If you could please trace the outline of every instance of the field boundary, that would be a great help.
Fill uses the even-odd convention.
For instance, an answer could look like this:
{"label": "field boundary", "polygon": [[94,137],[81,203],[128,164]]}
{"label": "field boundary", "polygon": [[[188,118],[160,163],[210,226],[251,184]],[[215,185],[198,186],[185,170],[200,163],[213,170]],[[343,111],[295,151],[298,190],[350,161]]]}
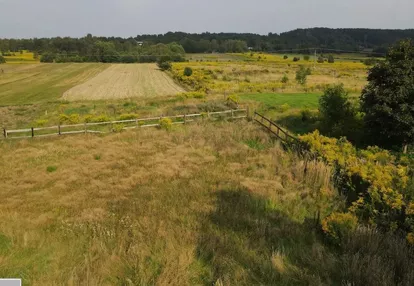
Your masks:
{"label": "field boundary", "polygon": [[[34,127],[23,129],[8,130],[3,127],[3,135],[2,139],[18,139],[40,137],[58,136],[65,135],[94,133],[95,134],[104,134],[113,132],[138,128],[155,127],[159,127],[161,119],[170,119],[173,125],[190,123],[195,121],[199,118],[211,120],[216,120],[220,118],[235,119],[248,118],[248,109],[232,109],[224,111],[188,114],[169,116],[164,116],[141,118],[101,122],[86,123],[76,124],[58,125],[46,127]],[[14,135],[19,134],[18,137]]]}

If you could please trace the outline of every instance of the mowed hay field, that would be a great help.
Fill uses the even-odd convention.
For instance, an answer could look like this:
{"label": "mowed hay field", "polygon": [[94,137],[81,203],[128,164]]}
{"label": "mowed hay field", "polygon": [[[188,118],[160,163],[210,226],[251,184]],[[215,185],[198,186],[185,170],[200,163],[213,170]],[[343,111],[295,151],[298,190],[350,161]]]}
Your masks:
{"label": "mowed hay field", "polygon": [[[0,141],[0,197],[0,277],[22,277],[25,285],[214,285],[331,285],[342,280],[338,275],[342,263],[314,232],[307,220],[313,217],[320,204],[317,194],[321,188],[335,194],[329,179],[330,169],[319,163],[309,163],[305,174],[305,162],[286,152],[256,125],[243,121],[233,123],[208,123],[176,128],[171,131],[144,129],[101,137],[84,135],[43,140]],[[337,205],[334,201],[325,201],[321,216],[335,209]]]}
{"label": "mowed hay field", "polygon": [[110,65],[98,63],[85,63],[81,64],[73,63],[67,64],[9,64],[1,65],[2,73],[0,73],[0,105],[16,105],[42,103],[59,100],[66,90],[91,78],[98,74],[110,66]]}
{"label": "mowed hay field", "polygon": [[175,84],[173,80],[157,68],[156,64],[117,64],[110,67],[101,73],[84,83],[74,87],[63,94],[63,99],[71,101],[78,100],[92,100],[121,99],[140,97],[150,98],[152,97],[174,95],[185,91],[182,88]]}

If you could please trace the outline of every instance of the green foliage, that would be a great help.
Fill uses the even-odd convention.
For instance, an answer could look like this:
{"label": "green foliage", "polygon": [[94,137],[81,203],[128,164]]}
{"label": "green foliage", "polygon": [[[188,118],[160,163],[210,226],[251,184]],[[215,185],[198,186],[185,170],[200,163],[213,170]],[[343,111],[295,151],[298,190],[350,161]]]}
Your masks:
{"label": "green foliage", "polygon": [[402,41],[391,48],[385,60],[370,69],[368,77],[368,84],[362,92],[361,100],[362,110],[365,114],[365,124],[368,135],[372,140],[370,143],[389,148],[393,146],[402,146],[413,142],[414,138],[414,98],[414,46],[412,40]]}
{"label": "green foliage", "polygon": [[285,73],[281,80],[281,82],[285,84],[289,82],[289,79],[287,75]]}
{"label": "green foliage", "polygon": [[356,216],[350,213],[333,213],[325,218],[322,222],[322,228],[325,233],[329,236],[332,241],[338,244],[352,234],[355,230],[358,225],[358,220]]}
{"label": "green foliage", "polygon": [[285,59],[288,59],[288,57],[289,56],[285,55],[284,54],[283,59],[287,60]]}
{"label": "green foliage", "polygon": [[237,94],[233,94],[227,97],[227,102],[233,103],[235,104],[239,104],[240,102],[240,98]]}
{"label": "green foliage", "polygon": [[334,55],[329,55],[328,58],[328,63],[334,63],[335,61],[334,57],[332,56]]}
{"label": "green foliage", "polygon": [[49,174],[50,173],[57,171],[57,167],[55,166],[47,166],[46,170]]}
{"label": "green foliage", "polygon": [[193,71],[191,67],[185,67],[184,72],[183,71],[184,76],[190,77],[193,73]]}
{"label": "green foliage", "polygon": [[170,63],[167,61],[159,61],[158,60],[157,65],[160,69],[164,71],[169,70],[171,70],[172,66],[171,63]]}
{"label": "green foliage", "polygon": [[59,122],[61,123],[72,124],[76,124],[81,122],[81,119],[79,114],[74,114],[68,115],[64,114],[60,114],[59,117]]}
{"label": "green foliage", "polygon": [[324,58],[321,56],[319,56],[317,60],[318,63],[324,63]]}
{"label": "green foliage", "polygon": [[306,55],[303,57],[305,61],[309,61],[310,60],[310,56],[308,55]]}
{"label": "green foliage", "polygon": [[170,131],[172,128],[173,123],[171,119],[169,118],[161,118],[159,122],[160,128],[165,130]]}
{"label": "green foliage", "polygon": [[304,85],[306,84],[307,76],[311,74],[311,72],[310,68],[306,68],[302,65],[301,65],[296,73],[296,80],[299,84]]}
{"label": "green foliage", "polygon": [[130,120],[138,118],[138,115],[136,114],[122,114],[119,116],[119,120]]}
{"label": "green foliage", "polygon": [[293,61],[296,62],[300,61],[300,57],[295,57],[294,56]]}
{"label": "green foliage", "polygon": [[44,119],[40,119],[35,121],[35,125],[38,127],[44,127],[48,122],[49,121]]}
{"label": "green foliage", "polygon": [[1,55],[0,56],[0,64],[2,64],[6,63],[6,62],[5,58]]}
{"label": "green foliage", "polygon": [[123,131],[125,127],[125,125],[123,124],[114,124],[112,130],[114,132],[119,133]]}
{"label": "green foliage", "polygon": [[95,154],[94,157],[94,159],[98,161],[99,160],[101,159],[101,155],[99,154]]}
{"label": "green foliage", "polygon": [[363,150],[358,150],[344,138],[338,139],[321,136],[317,130],[313,133],[301,136],[300,139],[308,145],[311,151],[319,155],[329,164],[336,166],[337,170],[335,178],[338,189],[342,191],[347,197],[349,211],[362,219],[387,231],[405,230],[414,231],[414,221],[413,217],[410,213],[410,197],[406,192],[408,181],[409,180],[407,167],[399,165],[397,159],[388,151],[375,147],[369,147]]}
{"label": "green foliage", "polygon": [[283,104],[279,106],[276,107],[276,110],[281,113],[283,113],[289,110],[290,109],[290,105],[286,103],[284,104]]}
{"label": "green foliage", "polygon": [[356,116],[357,113],[348,98],[348,94],[344,88],[343,84],[328,86],[319,100],[319,110],[322,122],[322,131],[330,136],[338,137],[350,135],[358,126]]}
{"label": "green foliage", "polygon": [[41,62],[46,63],[53,63],[56,57],[54,54],[50,53],[46,53],[42,54],[42,55],[40,59]]}

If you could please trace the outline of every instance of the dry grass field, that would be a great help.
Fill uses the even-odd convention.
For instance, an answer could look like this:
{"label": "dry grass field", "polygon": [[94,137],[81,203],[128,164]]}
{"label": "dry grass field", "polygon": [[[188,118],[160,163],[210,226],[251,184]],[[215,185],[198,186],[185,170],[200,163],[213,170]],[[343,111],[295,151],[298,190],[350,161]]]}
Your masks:
{"label": "dry grass field", "polygon": [[330,169],[321,164],[309,165],[305,176],[303,161],[284,151],[254,124],[241,121],[236,123],[199,124],[170,131],[149,129],[100,137],[83,135],[44,140],[0,141],[0,197],[0,277],[22,277],[25,285],[211,285],[217,281],[221,285],[290,285],[299,281],[304,285],[331,284],[336,274],[336,259],[317,237],[308,223],[321,203],[317,195],[321,186],[332,193],[332,199],[324,203],[323,216],[340,205],[329,179]]}
{"label": "dry grass field", "polygon": [[185,90],[177,85],[164,73],[157,68],[155,64],[115,64],[93,78],[79,85],[72,88],[64,93],[63,99],[71,101],[90,100],[124,99],[138,97],[151,97],[175,95]]}

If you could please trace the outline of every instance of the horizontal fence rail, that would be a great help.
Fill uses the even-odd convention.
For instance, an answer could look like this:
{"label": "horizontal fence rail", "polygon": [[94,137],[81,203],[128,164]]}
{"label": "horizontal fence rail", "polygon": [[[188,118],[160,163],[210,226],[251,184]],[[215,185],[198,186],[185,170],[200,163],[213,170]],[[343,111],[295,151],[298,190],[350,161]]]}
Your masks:
{"label": "horizontal fence rail", "polygon": [[[248,109],[235,109],[233,110],[229,110],[217,112],[211,112],[192,114],[153,117],[111,121],[103,122],[96,122],[77,124],[71,124],[43,127],[34,127],[23,129],[9,130],[3,127],[3,139],[13,139],[54,136],[64,135],[81,134],[83,133],[102,134],[113,132],[116,130],[126,130],[138,128],[156,127],[160,126],[160,120],[167,118],[173,120],[172,124],[174,125],[191,123],[197,120],[197,118],[216,119],[223,115],[229,119],[239,119],[248,117]],[[101,128],[109,125],[110,129],[109,131],[103,130],[92,130],[91,128]],[[19,137],[14,135],[19,134]]]}

